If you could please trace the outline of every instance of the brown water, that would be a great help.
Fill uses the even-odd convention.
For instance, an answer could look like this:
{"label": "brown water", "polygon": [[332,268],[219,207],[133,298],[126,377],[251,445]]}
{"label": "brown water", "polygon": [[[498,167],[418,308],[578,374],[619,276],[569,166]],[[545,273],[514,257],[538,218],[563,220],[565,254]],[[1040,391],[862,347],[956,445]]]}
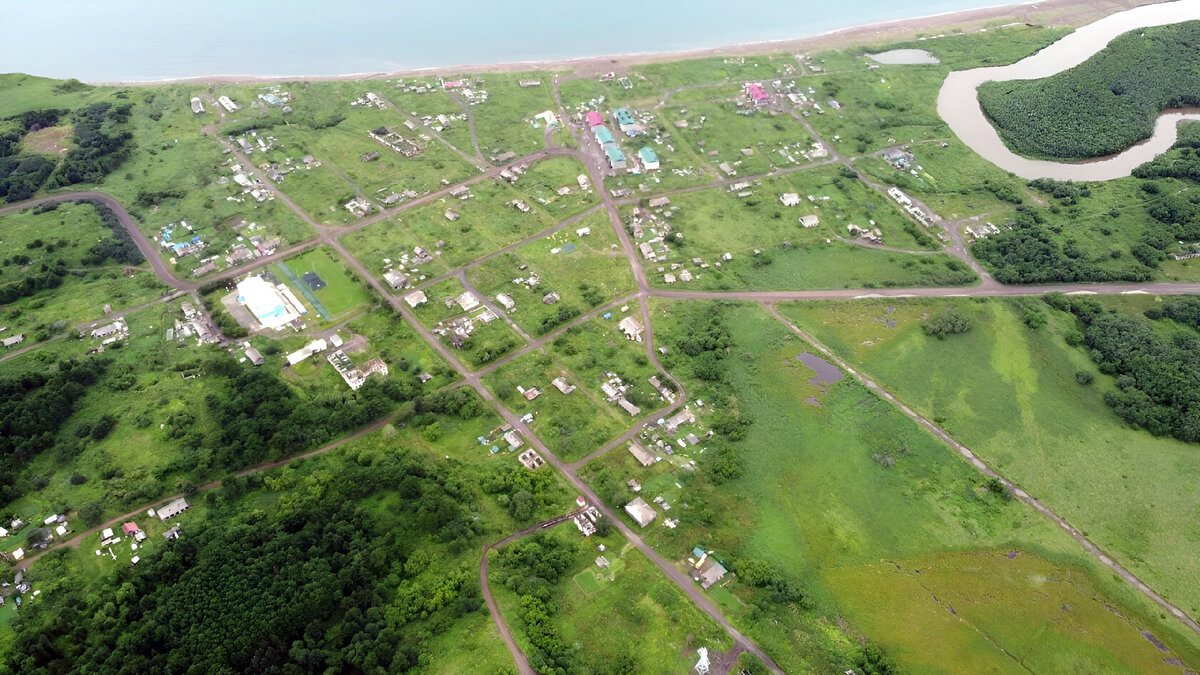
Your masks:
{"label": "brown water", "polygon": [[809,379],[809,383],[825,388],[844,379],[844,373],[837,367],[817,355],[807,352],[803,352],[795,357],[801,362],[816,373],[815,377]]}
{"label": "brown water", "polygon": [[1116,155],[1077,163],[1028,159],[1008,149],[984,114],[978,102],[977,89],[983,82],[1043,78],[1078,65],[1105,47],[1115,37],[1135,29],[1200,19],[1200,0],[1179,0],[1174,2],[1144,6],[1111,15],[1079,29],[1037,53],[1009,66],[979,68],[951,73],[944,82],[938,97],[938,112],[958,137],[974,151],[1001,168],[1026,179],[1045,177],[1061,180],[1094,181],[1110,180],[1130,175],[1133,169],[1168,150],[1177,141],[1177,125],[1183,120],[1200,120],[1200,109],[1171,110],[1161,115],[1150,138]]}

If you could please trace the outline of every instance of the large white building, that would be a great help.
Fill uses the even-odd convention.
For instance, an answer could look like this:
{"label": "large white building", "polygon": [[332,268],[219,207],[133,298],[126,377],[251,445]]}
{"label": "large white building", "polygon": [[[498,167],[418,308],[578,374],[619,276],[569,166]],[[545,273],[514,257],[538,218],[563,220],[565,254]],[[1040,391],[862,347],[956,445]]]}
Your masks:
{"label": "large white building", "polygon": [[273,285],[260,276],[252,276],[237,284],[238,302],[246,307],[264,327],[273,329],[282,327],[307,313],[306,308],[285,285]]}

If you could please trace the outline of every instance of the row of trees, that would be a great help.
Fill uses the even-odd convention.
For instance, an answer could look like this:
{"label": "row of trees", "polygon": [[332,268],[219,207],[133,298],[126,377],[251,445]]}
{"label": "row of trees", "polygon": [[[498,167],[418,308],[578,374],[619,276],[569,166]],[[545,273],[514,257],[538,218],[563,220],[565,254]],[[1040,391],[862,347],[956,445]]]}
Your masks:
{"label": "row of trees", "polygon": [[1018,153],[1066,159],[1082,159],[1113,154],[1151,136],[1157,116],[1166,108],[1200,105],[1200,52],[1195,46],[1200,40],[1200,22],[1192,21],[1168,26],[1140,29],[1114,39],[1106,48],[1075,68],[1042,79],[989,82],[979,87],[979,102],[1005,142]]}

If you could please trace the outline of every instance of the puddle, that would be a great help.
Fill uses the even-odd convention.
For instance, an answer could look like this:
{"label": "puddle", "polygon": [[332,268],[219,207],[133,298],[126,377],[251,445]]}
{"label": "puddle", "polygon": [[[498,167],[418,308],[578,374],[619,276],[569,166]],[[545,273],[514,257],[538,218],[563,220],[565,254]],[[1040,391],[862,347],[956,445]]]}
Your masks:
{"label": "puddle", "polygon": [[815,354],[804,352],[794,358],[816,372],[816,376],[807,380],[812,384],[825,388],[844,379],[844,373],[838,368]]}
{"label": "puddle", "polygon": [[868,58],[882,64],[893,65],[916,65],[937,64],[941,62],[928,51],[919,49],[897,49],[874,54],[867,54]]}
{"label": "puddle", "polygon": [[822,405],[818,399],[814,396],[810,396],[803,400],[804,402],[817,407],[822,407]]}

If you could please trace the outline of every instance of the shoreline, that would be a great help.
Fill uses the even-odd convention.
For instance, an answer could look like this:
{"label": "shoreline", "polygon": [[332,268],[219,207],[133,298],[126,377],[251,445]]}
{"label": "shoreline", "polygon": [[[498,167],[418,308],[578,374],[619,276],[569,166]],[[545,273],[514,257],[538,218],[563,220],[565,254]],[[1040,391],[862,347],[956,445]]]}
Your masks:
{"label": "shoreline", "polygon": [[[602,55],[572,58],[457,65],[331,75],[235,75],[225,74],[146,80],[88,81],[96,86],[154,86],[174,84],[249,84],[300,81],[343,81],[432,76],[438,74],[469,74],[531,71],[571,72],[579,76],[590,76],[640,65],[712,57],[748,56],[784,52],[795,52],[875,45],[913,39],[932,31],[980,29],[985,24],[1004,19],[1012,19],[1018,23],[1076,27],[1117,12],[1148,4],[1158,4],[1164,0],[1047,0],[1043,2],[1029,2],[998,5],[853,26],[801,37],[663,52],[646,52]],[[1033,15],[1038,15],[1039,21],[1033,21]]]}

